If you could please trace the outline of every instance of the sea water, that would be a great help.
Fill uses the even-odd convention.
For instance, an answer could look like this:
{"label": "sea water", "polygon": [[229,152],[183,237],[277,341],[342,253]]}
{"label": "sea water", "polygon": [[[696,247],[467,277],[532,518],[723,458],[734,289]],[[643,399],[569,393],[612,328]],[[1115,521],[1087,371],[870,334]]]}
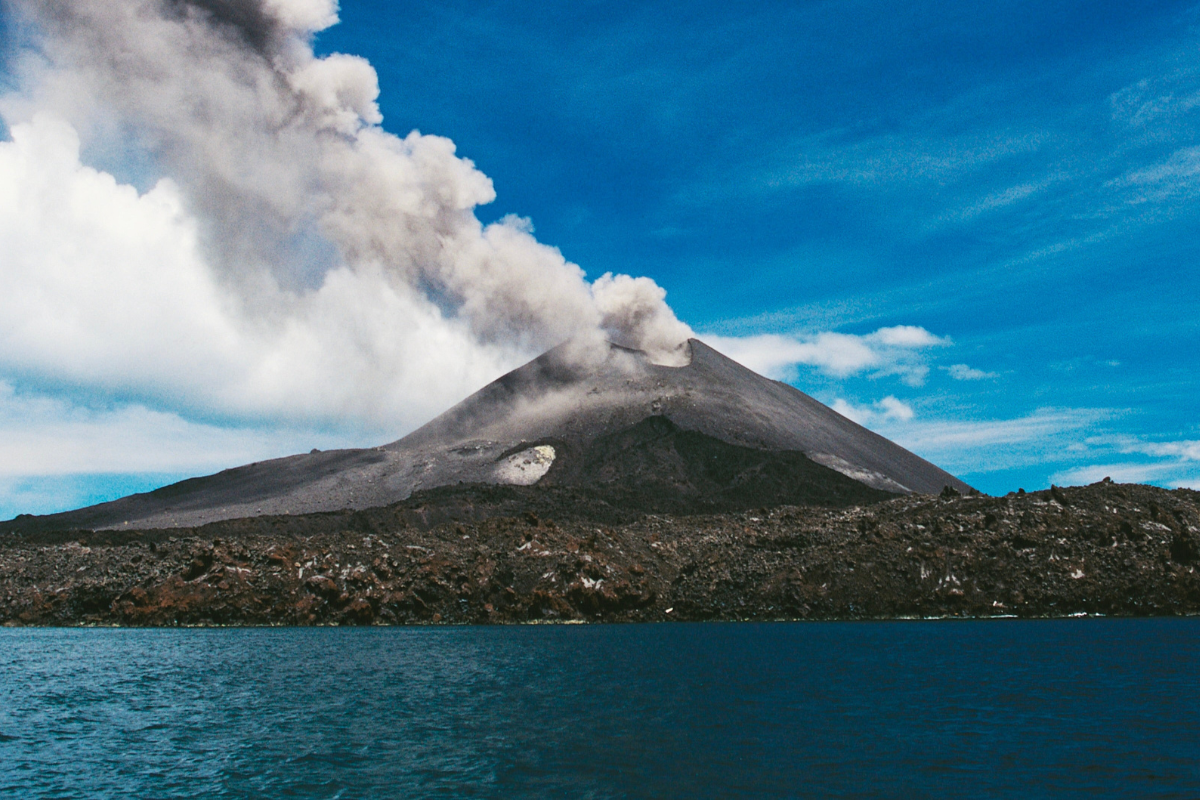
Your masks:
{"label": "sea water", "polygon": [[0,629],[0,796],[18,798],[262,798],[976,797],[1200,797],[1200,619],[1118,620],[1080,619],[1057,621],[624,625],[362,629],[223,629],[213,630]]}

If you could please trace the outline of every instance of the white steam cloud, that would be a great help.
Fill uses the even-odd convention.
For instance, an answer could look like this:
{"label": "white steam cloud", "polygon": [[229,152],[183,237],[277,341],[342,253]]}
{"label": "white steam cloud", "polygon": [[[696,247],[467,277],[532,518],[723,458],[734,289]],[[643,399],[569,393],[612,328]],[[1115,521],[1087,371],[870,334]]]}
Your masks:
{"label": "white steam cloud", "polygon": [[[370,425],[412,426],[533,354],[567,339],[593,343],[608,338],[668,362],[691,333],[664,302],[665,292],[650,279],[608,274],[589,284],[580,268],[534,238],[529,222],[513,217],[484,227],[473,210],[495,198],[491,182],[445,138],[412,133],[402,138],[382,129],[376,73],[367,61],[350,55],[314,56],[310,38],[337,20],[334,0],[8,0],[31,44],[13,57],[19,89],[0,100],[0,111],[12,138],[0,144],[0,369],[46,382],[103,390],[119,398],[211,414],[320,423],[351,418]],[[128,181],[152,184],[144,192],[91,165],[119,161]]]}

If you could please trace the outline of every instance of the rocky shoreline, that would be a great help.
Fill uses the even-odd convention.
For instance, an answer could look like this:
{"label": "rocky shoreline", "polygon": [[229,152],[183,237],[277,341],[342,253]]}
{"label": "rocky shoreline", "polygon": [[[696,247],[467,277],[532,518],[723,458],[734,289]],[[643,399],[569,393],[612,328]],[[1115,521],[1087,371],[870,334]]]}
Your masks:
{"label": "rocky shoreline", "polygon": [[233,520],[194,528],[142,531],[49,531],[0,534],[0,624],[55,626],[355,625],[702,620],[880,619],[923,617],[1049,617],[1088,614],[1136,616],[1200,614],[1200,492],[1108,483],[1001,497],[912,496],[846,509],[789,506],[700,516],[613,513],[585,515],[535,493],[462,500],[473,488],[460,488],[453,505],[434,508],[412,502],[368,511]]}

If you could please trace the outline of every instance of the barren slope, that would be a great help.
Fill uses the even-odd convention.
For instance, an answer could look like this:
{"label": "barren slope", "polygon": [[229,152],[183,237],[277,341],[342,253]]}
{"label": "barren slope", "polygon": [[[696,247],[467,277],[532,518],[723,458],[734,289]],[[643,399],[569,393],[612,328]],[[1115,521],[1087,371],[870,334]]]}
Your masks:
{"label": "barren slope", "polygon": [[[559,347],[497,380],[405,438],[379,448],[312,453],[256,463],[84,509],[40,518],[24,517],[0,526],[0,530],[195,526],[218,520],[272,514],[297,514],[381,506],[401,500],[418,490],[467,483],[576,485],[596,479],[599,461],[590,451],[599,439],[610,443],[602,469],[620,471],[622,463],[638,464],[653,437],[635,435],[626,449],[613,452],[610,438],[632,430],[648,418],[662,417],[681,429],[765,454],[789,452],[836,471],[871,489],[893,492],[937,493],[947,485],[966,492],[968,486],[939,468],[849,420],[790,386],[762,377],[693,339],[689,365],[681,367],[655,365],[637,352],[613,346],[603,362],[582,367],[567,359]],[[808,480],[825,473],[834,486],[842,476],[817,471]],[[680,480],[695,483],[690,472]]]}

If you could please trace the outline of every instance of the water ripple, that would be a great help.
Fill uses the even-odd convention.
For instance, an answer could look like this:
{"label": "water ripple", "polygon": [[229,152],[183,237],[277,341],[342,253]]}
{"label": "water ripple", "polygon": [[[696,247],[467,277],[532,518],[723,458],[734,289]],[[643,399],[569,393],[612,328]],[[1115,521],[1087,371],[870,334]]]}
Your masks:
{"label": "water ripple", "polygon": [[1200,661],[1200,619],[739,625],[671,625],[503,628],[155,630],[0,630],[0,797],[53,798],[652,797],[1017,797],[1059,795],[1166,797],[1200,796],[1200,700],[1193,688]]}

